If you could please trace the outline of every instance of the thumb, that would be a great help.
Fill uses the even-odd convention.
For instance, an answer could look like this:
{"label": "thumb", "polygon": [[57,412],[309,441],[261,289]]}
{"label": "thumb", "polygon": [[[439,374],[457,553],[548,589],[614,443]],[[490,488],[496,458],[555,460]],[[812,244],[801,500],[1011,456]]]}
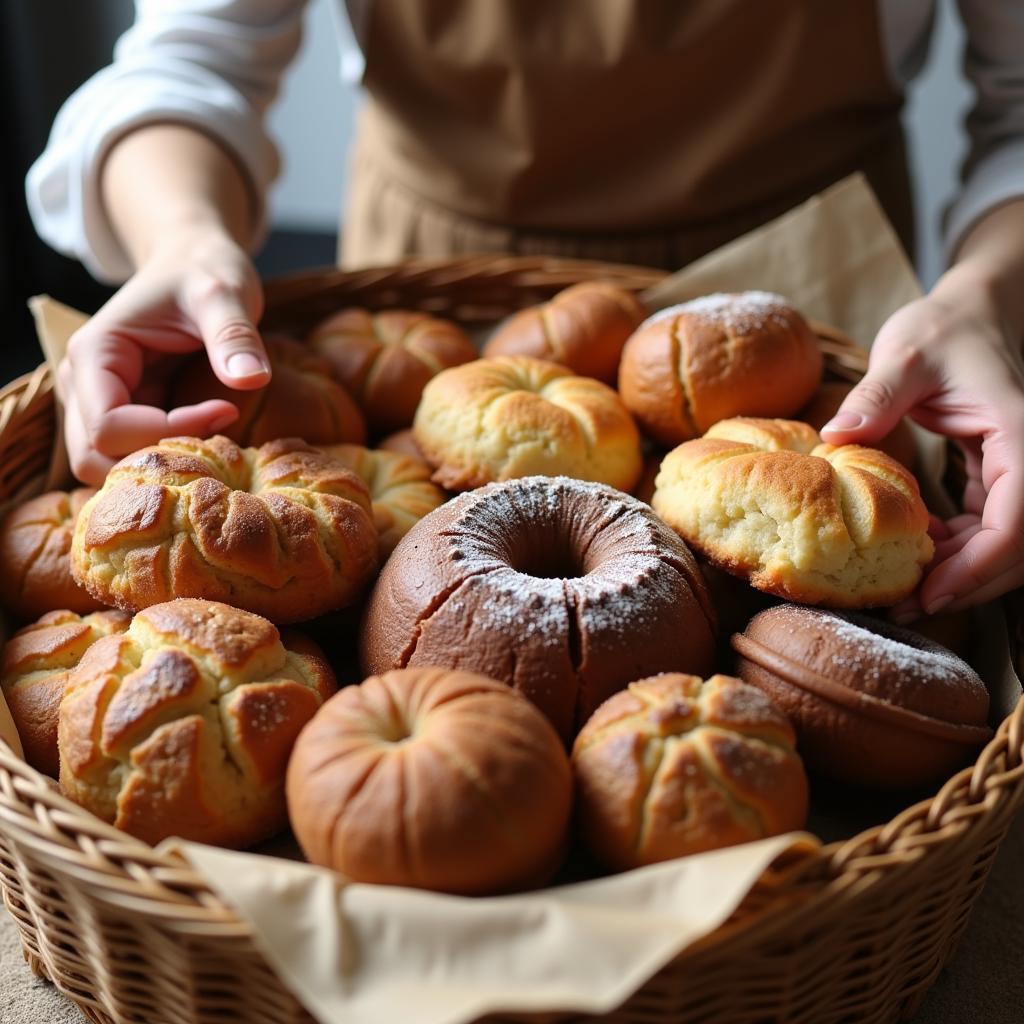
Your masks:
{"label": "thumb", "polygon": [[865,377],[850,391],[831,420],[822,427],[820,433],[824,442],[835,445],[880,441],[894,429],[902,417],[929,393],[929,380],[918,360],[873,360]]}
{"label": "thumb", "polygon": [[270,362],[255,323],[259,315],[262,299],[258,284],[238,287],[223,283],[205,288],[192,302],[190,312],[206,349],[214,373],[228,387],[241,390],[250,390],[265,386],[271,378]]}

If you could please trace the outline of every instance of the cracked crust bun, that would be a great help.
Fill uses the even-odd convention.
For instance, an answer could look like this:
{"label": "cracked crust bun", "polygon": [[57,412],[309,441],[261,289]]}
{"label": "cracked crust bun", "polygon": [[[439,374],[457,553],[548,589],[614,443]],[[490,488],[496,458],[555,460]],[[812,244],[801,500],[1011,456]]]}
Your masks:
{"label": "cracked crust bun", "polygon": [[340,462],[297,439],[284,439],[244,450],[223,436],[208,438],[171,438],[128,456],[111,469],[101,490],[87,503],[78,520],[72,548],[74,578],[103,603],[133,611],[181,596],[223,601],[283,623],[300,621],[354,603],[377,566],[377,535],[366,485]]}
{"label": "cracked crust bun", "polygon": [[118,828],[154,844],[172,835],[222,846],[245,848],[276,834],[286,823],[284,784],[287,761],[299,731],[336,689],[335,677],[310,640],[296,636],[283,641],[275,626],[261,617],[217,602],[183,599],[153,606],[135,616],[126,632],[94,642],[73,673],[59,713],[60,785],[67,796]]}
{"label": "cracked crust bun", "polygon": [[853,445],[835,447],[822,443],[813,428],[796,421],[737,419],[719,422],[701,439],[684,443],[667,455],[658,474],[652,505],[657,514],[715,566],[747,580],[757,589],[798,603],[853,608],[892,605],[913,592],[935,550],[927,532],[928,514],[913,474],[879,450]]}
{"label": "cracked crust bun", "polygon": [[572,757],[581,830],[589,848],[605,865],[621,870],[746,842],[804,827],[807,815],[808,785],[800,758],[795,754],[793,729],[781,712],[758,690],[724,674],[707,679],[672,673],[634,682],[604,703],[582,729],[574,744]]}

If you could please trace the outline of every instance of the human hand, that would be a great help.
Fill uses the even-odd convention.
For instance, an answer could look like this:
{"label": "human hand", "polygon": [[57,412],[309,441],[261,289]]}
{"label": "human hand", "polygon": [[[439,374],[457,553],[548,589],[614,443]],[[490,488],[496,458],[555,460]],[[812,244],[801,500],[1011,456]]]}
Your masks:
{"label": "human hand", "polygon": [[1024,371],[1019,340],[1002,320],[991,292],[965,269],[953,268],[928,296],[901,308],[883,325],[872,349],[868,373],[821,432],[828,444],[870,444],[886,435],[905,414],[930,431],[955,439],[965,452],[968,479],[963,498],[964,512],[944,523],[934,518],[930,530],[936,546],[935,556],[916,595],[891,611],[894,618],[906,621],[944,609],[952,611],[990,600],[1024,583]]}
{"label": "human hand", "polygon": [[166,437],[176,435],[209,436],[237,419],[238,410],[232,403],[218,399],[164,411],[169,364],[175,357],[205,347],[215,374],[228,387],[247,391],[267,385],[270,378],[269,362],[255,326],[262,312],[263,297],[259,279],[247,254],[224,232],[205,227],[179,231],[155,247],[135,274],[71,339],[58,373],[58,390],[64,402],[66,441],[73,473],[84,482],[99,485],[117,458]]}

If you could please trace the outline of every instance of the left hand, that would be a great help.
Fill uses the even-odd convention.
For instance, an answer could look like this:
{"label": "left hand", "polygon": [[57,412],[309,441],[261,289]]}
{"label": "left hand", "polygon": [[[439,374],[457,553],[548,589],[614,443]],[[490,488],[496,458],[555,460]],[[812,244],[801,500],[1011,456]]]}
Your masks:
{"label": "left hand", "polygon": [[884,437],[905,414],[927,429],[957,440],[966,455],[968,480],[963,499],[964,513],[944,523],[934,519],[930,530],[937,549],[914,601],[897,606],[893,616],[906,621],[917,616],[917,603],[927,615],[986,602],[1024,583],[1024,360],[1011,327],[1003,322],[992,293],[965,268],[956,266],[942,278],[930,295],[901,308],[883,324],[872,349],[868,373],[848,396],[834,417],[821,431],[825,442],[869,444]]}

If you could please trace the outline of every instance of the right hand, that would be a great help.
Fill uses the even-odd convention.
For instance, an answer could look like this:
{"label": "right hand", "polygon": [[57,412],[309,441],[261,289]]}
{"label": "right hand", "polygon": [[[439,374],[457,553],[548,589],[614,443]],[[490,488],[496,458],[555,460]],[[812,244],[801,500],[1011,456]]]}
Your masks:
{"label": "right hand", "polygon": [[205,347],[216,376],[230,388],[248,390],[263,387],[270,381],[270,365],[256,326],[262,312],[263,298],[259,278],[246,252],[222,231],[205,227],[182,231],[155,246],[139,269],[90,321],[73,335],[58,371],[58,390],[65,407],[65,437],[73,473],[85,483],[99,485],[118,458],[172,435],[208,436],[234,422],[239,412],[229,401],[215,400],[165,411],[170,359]]}

